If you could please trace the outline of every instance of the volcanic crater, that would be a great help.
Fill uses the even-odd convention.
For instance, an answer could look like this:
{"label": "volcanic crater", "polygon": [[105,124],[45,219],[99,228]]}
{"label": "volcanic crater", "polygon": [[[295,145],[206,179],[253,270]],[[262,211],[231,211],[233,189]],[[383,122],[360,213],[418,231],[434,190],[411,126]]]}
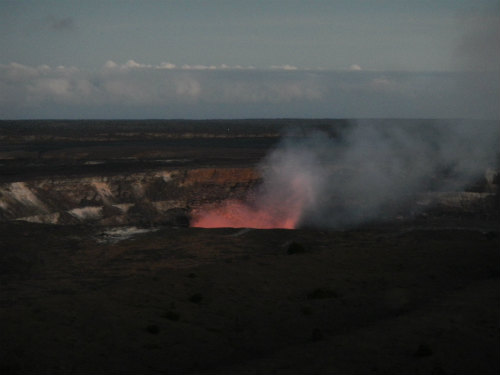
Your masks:
{"label": "volcanic crater", "polygon": [[[266,167],[262,163],[283,137],[302,139],[312,128],[333,139],[351,123],[344,120],[242,120],[232,121],[0,121],[0,369],[6,373],[77,373],[100,372],[179,373],[347,373],[366,374],[383,373],[496,374],[500,370],[499,345],[500,282],[498,166],[478,172],[478,178],[460,191],[431,189],[411,194],[411,203],[392,208],[380,220],[331,228],[297,220],[290,226],[278,224],[265,231],[261,219],[263,206],[278,215],[268,200],[258,204],[255,197],[265,189]],[[232,217],[238,220],[210,226],[199,218]],[[353,172],[333,166],[330,173],[339,178]],[[289,197],[286,185],[277,196]],[[449,176],[444,172],[429,183]],[[245,213],[254,218],[242,222]],[[280,213],[293,206],[284,204]]]}

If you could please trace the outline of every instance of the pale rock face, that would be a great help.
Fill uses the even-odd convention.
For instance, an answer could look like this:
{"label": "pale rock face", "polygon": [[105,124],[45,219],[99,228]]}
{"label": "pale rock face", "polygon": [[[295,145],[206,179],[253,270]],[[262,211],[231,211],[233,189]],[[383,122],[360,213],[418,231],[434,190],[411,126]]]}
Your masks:
{"label": "pale rock face", "polygon": [[9,205],[5,199],[4,197],[1,201],[0,199],[0,210],[5,211],[7,211],[9,206]]}
{"label": "pale rock face", "polygon": [[29,188],[26,183],[22,182],[14,182],[1,189],[0,190],[1,193],[4,198],[2,201],[2,207],[8,207],[9,202],[15,203],[14,202],[24,206],[38,209],[46,212],[47,208]]}
{"label": "pale rock face", "polygon": [[175,172],[174,172],[161,171],[157,172],[156,176],[161,178],[165,183],[172,181],[175,176]]}
{"label": "pale rock face", "polygon": [[247,191],[257,183],[259,177],[252,168],[212,169],[208,168],[188,170],[162,170],[124,175],[98,176],[76,178],[60,177],[53,177],[36,180],[0,183],[0,221],[20,220],[38,223],[67,224],[90,221],[102,225],[118,225],[164,223],[177,223],[179,215],[187,217],[189,209],[208,203],[212,203],[229,198],[240,199],[244,197]]}
{"label": "pale rock face", "polygon": [[110,198],[114,197],[113,196],[113,195],[108,184],[105,182],[96,181],[92,181],[92,185],[95,189],[98,194],[101,198],[103,202],[108,203],[109,203]]}
{"label": "pale rock face", "polygon": [[127,213],[130,208],[134,206],[134,204],[132,203],[124,203],[120,204],[116,204],[112,205],[112,206],[117,208],[123,212],[121,213]]}
{"label": "pale rock face", "polygon": [[87,206],[89,207],[77,208],[68,211],[68,213],[80,220],[82,221],[93,220],[97,220],[101,218],[102,216],[103,207],[101,206]]}
{"label": "pale rock face", "polygon": [[152,202],[154,208],[160,212],[166,212],[171,209],[179,208],[183,208],[186,207],[186,202],[181,200],[182,201],[171,200],[168,200],[164,201],[156,201]]}
{"label": "pale rock face", "polygon": [[44,215],[35,215],[26,217],[22,217],[15,220],[21,221],[24,221],[33,223],[48,224],[57,224],[59,220],[60,216],[60,213],[56,212]]}

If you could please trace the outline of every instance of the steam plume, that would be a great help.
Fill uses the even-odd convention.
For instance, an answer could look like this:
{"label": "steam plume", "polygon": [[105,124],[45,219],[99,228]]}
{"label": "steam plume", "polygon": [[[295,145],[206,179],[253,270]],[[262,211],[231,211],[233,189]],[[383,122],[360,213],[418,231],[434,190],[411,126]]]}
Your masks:
{"label": "steam plume", "polygon": [[304,136],[290,134],[269,154],[260,167],[263,178],[262,186],[247,198],[246,202],[226,202],[216,209],[195,214],[193,226],[210,227],[218,226],[268,228],[295,228],[301,226],[342,227],[390,217],[400,210],[407,212],[415,208],[412,204],[417,193],[430,190],[455,191],[462,189],[479,177],[490,167],[496,167],[500,130],[497,122],[468,122],[464,121],[424,123],[415,122],[405,123],[377,121],[360,121],[333,136],[318,131]]}

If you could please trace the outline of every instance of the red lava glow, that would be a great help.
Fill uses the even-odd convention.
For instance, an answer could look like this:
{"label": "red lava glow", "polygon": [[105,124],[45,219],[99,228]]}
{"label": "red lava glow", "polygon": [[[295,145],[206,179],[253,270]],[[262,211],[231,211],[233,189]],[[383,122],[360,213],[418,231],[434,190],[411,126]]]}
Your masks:
{"label": "red lava glow", "polygon": [[281,208],[269,206],[263,208],[255,208],[241,202],[228,200],[218,207],[206,210],[201,210],[194,213],[191,227],[212,228],[230,227],[238,228],[273,229],[279,228],[286,229],[295,229],[299,219],[301,211],[297,204]]}
{"label": "red lava glow", "polygon": [[310,178],[297,172],[294,176],[287,176],[287,178],[273,179],[248,203],[229,199],[216,206],[209,206],[200,208],[192,213],[191,227],[212,228],[230,227],[235,228],[276,229],[296,229],[305,207],[312,202],[311,185]]}

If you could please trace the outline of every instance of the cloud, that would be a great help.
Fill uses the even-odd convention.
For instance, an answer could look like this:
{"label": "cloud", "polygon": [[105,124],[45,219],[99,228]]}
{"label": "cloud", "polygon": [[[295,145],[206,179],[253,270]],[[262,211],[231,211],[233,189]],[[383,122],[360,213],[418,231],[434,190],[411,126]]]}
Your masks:
{"label": "cloud", "polygon": [[104,68],[107,69],[112,69],[119,68],[119,65],[113,61],[112,60],[108,60],[104,65]]}
{"label": "cloud", "polygon": [[132,60],[128,60],[123,66],[126,68],[151,68],[152,66],[148,64],[144,64],[136,62],[137,61],[130,59]]}
{"label": "cloud", "polygon": [[247,103],[282,103],[300,100],[321,99],[322,91],[320,87],[308,82],[260,82],[256,83],[246,82],[237,82],[232,84],[225,84],[220,88],[221,94],[216,101]]}
{"label": "cloud", "polygon": [[36,108],[49,102],[54,103],[81,103],[89,98],[85,97],[91,94],[91,81],[77,67],[66,67],[61,65],[53,68],[47,65],[43,65],[32,67],[17,63],[11,63],[7,65],[0,65],[0,83],[1,91],[8,94],[0,96],[0,109],[7,108],[29,110],[29,108]]}
{"label": "cloud", "polygon": [[[153,65],[147,64],[139,63],[132,59],[129,60],[123,64],[118,64],[115,62],[111,60],[106,61],[106,62],[103,67],[105,69],[118,69],[122,70],[135,69],[142,69],[153,68]],[[164,69],[164,65],[160,65],[162,69],[163,67]],[[161,63],[164,64],[166,63]]]}
{"label": "cloud", "polygon": [[485,73],[469,73],[467,81],[488,84],[486,91],[484,85],[456,86],[457,79],[463,73],[427,73],[395,72],[345,71],[266,69],[258,69],[236,65],[200,65],[178,66],[172,63],[146,64],[131,59],[121,64],[108,60],[101,69],[93,72],[74,67],[41,65],[31,66],[15,63],[0,65],[0,112],[4,118],[19,118],[71,116],[84,117],[191,117],[199,118],[228,117],[415,117],[440,118],[446,117],[489,118],[500,118],[497,102],[500,89]]}
{"label": "cloud", "polygon": [[[140,63],[132,59],[122,64],[119,64],[111,60],[109,60],[104,64],[103,69],[119,69],[123,70],[132,69],[171,69],[190,70],[194,71],[215,70],[255,70],[255,67],[251,66],[233,65],[222,64],[218,65],[189,64],[184,64],[180,66],[169,62],[162,62],[157,65]],[[290,68],[287,70],[296,70],[292,67],[288,66]],[[281,66],[280,69],[284,69]]]}
{"label": "cloud", "polygon": [[156,66],[157,69],[175,69],[176,67],[176,65],[168,62],[163,62]]}
{"label": "cloud", "polygon": [[181,66],[181,69],[188,70],[214,70],[218,68],[214,65],[212,65],[208,66],[199,64],[197,65],[193,65],[185,64]]}
{"label": "cloud", "polygon": [[360,65],[357,64],[353,64],[349,66],[348,70],[351,71],[361,71],[362,69]]}
{"label": "cloud", "polygon": [[180,77],[175,80],[175,90],[176,94],[180,97],[189,98],[196,98],[200,96],[202,90],[200,82],[193,77],[188,76],[184,75],[184,76]]}
{"label": "cloud", "polygon": [[297,66],[289,65],[290,64],[287,64],[283,65],[273,65],[272,64],[271,69],[282,70],[295,71],[299,69]]}
{"label": "cloud", "polygon": [[[256,68],[252,66],[232,65],[223,64],[217,65],[210,65],[194,64],[196,65],[183,64],[180,69],[187,70],[253,70]],[[157,69],[160,66],[156,66]]]}
{"label": "cloud", "polygon": [[36,81],[35,84],[29,87],[29,91],[32,93],[40,93],[43,95],[47,95],[55,97],[64,97],[68,95],[70,88],[70,84],[68,80],[64,78],[43,78]]}
{"label": "cloud", "polygon": [[32,67],[13,62],[7,65],[0,65],[0,77],[3,81],[15,83],[18,82],[25,82],[23,81],[34,79],[44,74],[48,73],[52,69],[47,65],[41,65],[36,67]]}
{"label": "cloud", "polygon": [[249,65],[251,66],[233,65],[222,64],[216,67],[219,69],[225,69],[244,70],[254,70],[255,68],[256,67]]}

